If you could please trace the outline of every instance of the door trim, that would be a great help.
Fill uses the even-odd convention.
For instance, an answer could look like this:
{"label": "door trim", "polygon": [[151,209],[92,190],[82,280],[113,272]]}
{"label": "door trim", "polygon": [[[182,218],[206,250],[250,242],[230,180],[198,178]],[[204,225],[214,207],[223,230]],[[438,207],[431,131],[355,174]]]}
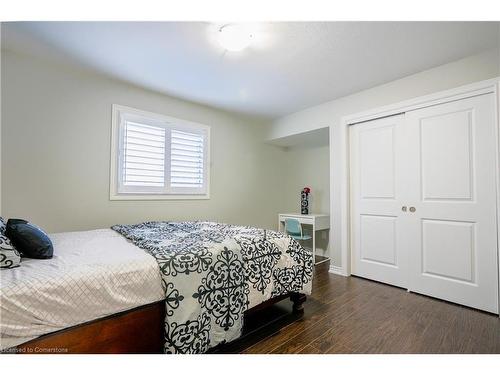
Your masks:
{"label": "door trim", "polygon": [[[340,159],[336,164],[340,166],[340,201],[335,200],[336,193],[334,184],[330,184],[331,208],[332,212],[340,212],[340,224],[332,222],[335,215],[331,215],[331,228],[337,228],[336,236],[340,237],[341,263],[330,266],[330,272],[348,277],[351,273],[350,218],[350,196],[349,131],[348,127],[357,123],[394,115],[412,110],[428,107],[475,96],[491,93],[495,94],[496,130],[496,180],[497,200],[496,204],[497,212],[497,270],[499,286],[498,290],[500,291],[500,222],[499,218],[500,208],[500,176],[498,172],[500,164],[500,135],[499,118],[500,98],[498,94],[500,90],[500,77],[486,80],[444,91],[357,113],[342,117],[338,136],[340,140]],[[330,152],[330,162],[333,166],[333,156]],[[330,128],[330,142],[333,137],[333,132]],[[340,226],[340,233],[337,232]]]}

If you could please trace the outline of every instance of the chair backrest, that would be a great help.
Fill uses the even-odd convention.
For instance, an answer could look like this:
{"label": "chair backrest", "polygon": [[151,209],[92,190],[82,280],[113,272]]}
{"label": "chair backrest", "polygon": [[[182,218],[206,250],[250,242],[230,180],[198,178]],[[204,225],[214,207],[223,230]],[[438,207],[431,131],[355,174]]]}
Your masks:
{"label": "chair backrest", "polygon": [[297,235],[302,235],[301,225],[297,219],[290,218],[286,218],[285,221],[285,227],[286,231],[288,234]]}

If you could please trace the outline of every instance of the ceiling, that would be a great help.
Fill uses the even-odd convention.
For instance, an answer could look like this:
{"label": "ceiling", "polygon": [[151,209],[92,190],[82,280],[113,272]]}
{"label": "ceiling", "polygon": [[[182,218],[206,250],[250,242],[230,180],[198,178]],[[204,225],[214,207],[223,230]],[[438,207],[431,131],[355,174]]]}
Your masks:
{"label": "ceiling", "polygon": [[256,24],[255,42],[243,52],[226,52],[213,39],[220,25],[200,22],[18,22],[2,24],[2,39],[3,47],[55,60],[79,65],[136,85],[173,96],[223,109],[268,118],[275,118],[473,54],[498,46],[499,23],[494,22],[293,22]]}

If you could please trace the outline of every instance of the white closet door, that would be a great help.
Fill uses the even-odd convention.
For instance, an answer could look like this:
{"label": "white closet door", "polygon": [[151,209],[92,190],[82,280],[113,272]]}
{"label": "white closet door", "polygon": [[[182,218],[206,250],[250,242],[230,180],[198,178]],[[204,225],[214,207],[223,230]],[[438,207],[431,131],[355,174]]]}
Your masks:
{"label": "white closet door", "polygon": [[409,263],[409,290],[484,310],[498,313],[496,194],[496,139],[494,94],[488,94],[413,111],[406,113],[404,125],[408,136],[408,164],[403,175],[408,182],[408,206],[416,208],[406,214],[412,223],[407,228]]}
{"label": "white closet door", "polygon": [[407,221],[401,208],[408,200],[400,177],[403,172],[405,161],[404,148],[406,136],[404,127],[402,127],[403,115],[398,115],[350,126],[350,160],[351,182],[351,272],[355,275],[403,287],[407,287],[407,261],[403,251],[405,238],[402,234]]}

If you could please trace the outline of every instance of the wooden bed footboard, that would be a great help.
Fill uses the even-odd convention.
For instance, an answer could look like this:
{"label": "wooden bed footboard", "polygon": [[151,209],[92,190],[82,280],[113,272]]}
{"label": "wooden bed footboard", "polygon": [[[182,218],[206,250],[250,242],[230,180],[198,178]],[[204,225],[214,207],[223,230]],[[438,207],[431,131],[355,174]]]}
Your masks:
{"label": "wooden bed footboard", "polygon": [[39,353],[43,354],[52,353],[80,353],[84,354],[97,353],[162,353],[165,310],[164,300],[155,303],[139,307],[96,320],[44,335],[17,346],[16,352],[31,354]]}
{"label": "wooden bed footboard", "polygon": [[[94,354],[101,353],[115,354],[122,353],[163,353],[164,339],[163,335],[164,329],[165,307],[164,300],[116,314],[55,332],[44,335],[18,346],[12,351],[6,352],[33,354],[42,354],[55,353],[59,354],[68,353]],[[298,293],[292,293],[268,300],[247,311],[244,316],[268,307],[289,297],[293,304],[293,312],[302,313],[306,295]]]}

